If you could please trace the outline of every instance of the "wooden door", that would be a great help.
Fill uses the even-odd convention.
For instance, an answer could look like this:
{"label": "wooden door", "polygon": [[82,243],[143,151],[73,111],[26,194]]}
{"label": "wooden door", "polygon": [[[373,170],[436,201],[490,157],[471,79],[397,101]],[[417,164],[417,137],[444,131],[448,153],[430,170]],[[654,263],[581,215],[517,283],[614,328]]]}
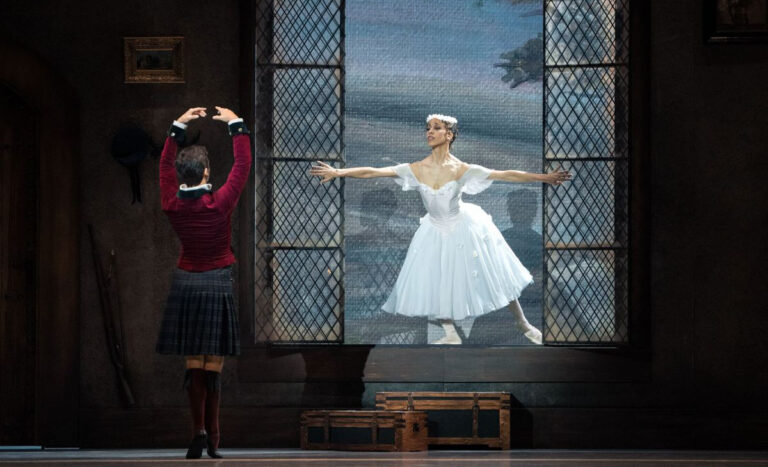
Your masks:
{"label": "wooden door", "polygon": [[36,231],[37,209],[36,164],[38,159],[35,130],[36,112],[9,89],[0,84],[0,316],[0,445],[35,445],[35,360],[36,338]]}

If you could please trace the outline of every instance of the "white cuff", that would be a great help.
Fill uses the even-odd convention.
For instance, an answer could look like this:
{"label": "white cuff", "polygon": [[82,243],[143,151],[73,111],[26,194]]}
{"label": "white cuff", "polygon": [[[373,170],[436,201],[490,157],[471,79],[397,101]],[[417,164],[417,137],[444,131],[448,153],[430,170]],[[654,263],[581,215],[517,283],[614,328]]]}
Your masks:
{"label": "white cuff", "polygon": [[192,191],[200,189],[212,190],[212,184],[208,183],[204,184],[203,184],[195,186],[189,187],[185,184],[181,184],[178,188],[182,191]]}
{"label": "white cuff", "polygon": [[186,130],[188,125],[174,120],[172,124],[182,129]]}
{"label": "white cuff", "polygon": [[239,123],[244,121],[243,118],[235,118],[237,119],[233,119],[229,121],[228,120],[228,125],[230,125],[234,123]]}

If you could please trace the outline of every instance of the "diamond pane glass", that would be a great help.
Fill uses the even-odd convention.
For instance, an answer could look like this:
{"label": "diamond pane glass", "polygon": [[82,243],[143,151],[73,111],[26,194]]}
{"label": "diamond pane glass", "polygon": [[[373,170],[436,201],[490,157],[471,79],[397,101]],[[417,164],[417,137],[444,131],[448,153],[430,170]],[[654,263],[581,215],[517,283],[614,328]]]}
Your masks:
{"label": "diamond pane glass", "polygon": [[275,251],[270,264],[273,275],[271,294],[273,312],[269,323],[262,323],[267,339],[274,342],[286,341],[295,342],[333,342],[341,339],[343,330],[341,301],[342,255],[339,250],[296,249]]}
{"label": "diamond pane glass", "polygon": [[301,158],[312,160],[319,158],[341,159],[342,141],[341,77],[342,73],[340,69],[276,69],[274,73],[274,102],[273,119],[274,143],[274,157]]}
{"label": "diamond pane glass", "polygon": [[629,0],[547,0],[545,6],[544,169],[550,171],[561,168],[573,174],[573,180],[559,187],[544,186],[543,230],[545,254],[544,296],[544,340],[549,343],[627,343],[629,339],[627,291],[628,277],[627,250],[629,242],[629,118]]}
{"label": "diamond pane glass", "polygon": [[273,240],[275,245],[285,245],[311,247],[340,247],[343,217],[341,209],[341,183],[339,179],[323,184],[318,183],[317,179],[308,176],[311,162],[285,162],[275,161],[273,173],[273,194],[274,198],[273,219]]}
{"label": "diamond pane glass", "polygon": [[545,290],[545,304],[546,308],[544,337],[546,341],[562,343],[619,343],[628,341],[627,296],[627,260],[625,251],[600,250],[552,250],[547,252],[546,265],[549,278]]}
{"label": "diamond pane glass", "polygon": [[274,0],[273,5],[274,12],[273,63],[288,64],[340,65],[341,61],[342,27],[342,20],[341,0]]}
{"label": "diamond pane glass", "polygon": [[308,175],[311,162],[320,159],[333,162],[336,167],[343,163],[343,56],[344,28],[342,0],[266,0],[257,2],[256,55],[256,164],[254,283],[254,333],[256,342],[338,342],[343,340],[342,304],[343,300],[343,184],[339,179],[323,184]]}
{"label": "diamond pane glass", "polygon": [[573,180],[557,188],[547,187],[545,197],[544,228],[546,248],[608,248],[623,247],[627,245],[628,205],[627,181],[627,160],[613,161],[565,161],[561,163],[548,162],[544,168],[548,172],[560,167],[573,173]]}
{"label": "diamond pane glass", "polygon": [[628,83],[627,68],[601,67],[567,68],[548,68],[545,73],[546,88],[545,109],[546,113],[545,130],[545,158],[620,157],[625,157],[628,149],[627,116]]}
{"label": "diamond pane glass", "polygon": [[556,65],[575,65],[624,63],[628,60],[629,38],[629,29],[628,0],[553,0],[546,3],[545,16],[545,64],[549,66]]}

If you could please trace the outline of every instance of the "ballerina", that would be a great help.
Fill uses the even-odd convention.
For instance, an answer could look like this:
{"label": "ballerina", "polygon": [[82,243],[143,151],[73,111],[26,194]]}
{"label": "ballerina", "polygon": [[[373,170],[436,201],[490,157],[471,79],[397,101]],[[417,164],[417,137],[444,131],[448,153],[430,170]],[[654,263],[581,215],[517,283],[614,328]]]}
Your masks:
{"label": "ballerina", "polygon": [[320,161],[310,168],[310,175],[321,177],[321,184],[339,177],[366,178],[393,177],[403,190],[418,190],[427,212],[413,238],[394,287],[382,309],[387,312],[436,318],[446,334],[432,344],[462,344],[455,327],[455,321],[480,315],[506,307],[511,311],[516,327],[527,339],[536,344],[542,344],[542,332],[528,322],[517,299],[533,279],[506,242],[489,215],[478,206],[462,201],[462,193],[475,194],[487,189],[494,180],[519,183],[540,182],[558,186],[572,178],[568,171],[559,170],[542,174],[510,170],[499,171],[463,162],[449,152],[458,135],[458,121],[454,117],[435,114],[427,116],[426,139],[432,153],[420,161],[381,168],[363,167],[338,169]]}

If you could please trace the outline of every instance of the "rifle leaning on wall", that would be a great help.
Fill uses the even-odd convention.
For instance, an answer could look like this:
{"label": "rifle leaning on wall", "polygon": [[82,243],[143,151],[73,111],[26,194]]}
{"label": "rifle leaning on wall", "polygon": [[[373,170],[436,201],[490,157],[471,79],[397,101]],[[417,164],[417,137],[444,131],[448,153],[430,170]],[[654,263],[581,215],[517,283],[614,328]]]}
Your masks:
{"label": "rifle leaning on wall", "polygon": [[[87,225],[90,238],[100,304],[110,359],[117,374],[122,401],[124,406],[129,407],[135,406],[135,402],[125,370],[125,359],[121,319],[116,288],[115,250],[110,251],[109,274],[105,275],[96,244],[92,224]],[[117,304],[118,315],[116,318],[112,303]]]}

